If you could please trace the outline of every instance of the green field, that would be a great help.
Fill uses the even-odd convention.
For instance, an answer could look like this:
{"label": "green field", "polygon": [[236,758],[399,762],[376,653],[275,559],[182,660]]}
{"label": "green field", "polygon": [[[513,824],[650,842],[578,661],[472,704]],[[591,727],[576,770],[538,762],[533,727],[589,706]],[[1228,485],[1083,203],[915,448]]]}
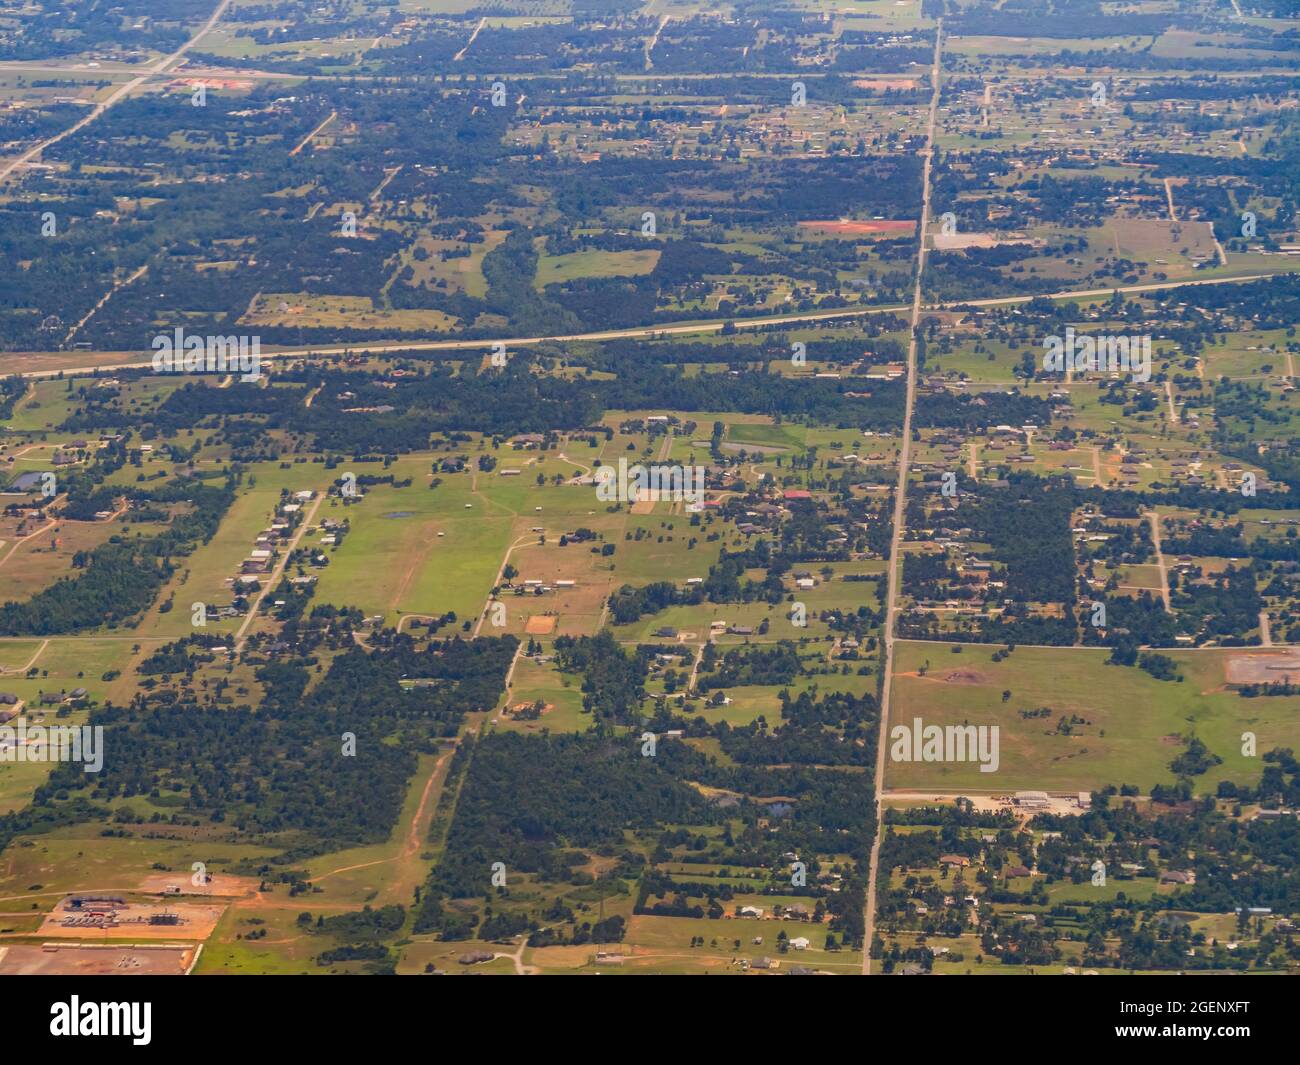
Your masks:
{"label": "green field", "polygon": [[[1169,762],[1185,749],[1181,738],[1195,733],[1223,762],[1193,780],[1197,793],[1212,793],[1220,780],[1254,783],[1263,769],[1260,759],[1242,757],[1242,732],[1256,733],[1259,753],[1294,744],[1294,718],[1300,706],[1300,696],[1246,699],[1224,689],[1226,650],[1169,652],[1187,678],[1182,682],[1158,681],[1139,669],[1105,665],[1105,650],[1019,647],[999,664],[989,659],[998,646],[965,645],[962,654],[952,654],[949,645],[899,641],[896,653],[891,728],[920,717],[925,725],[997,725],[1000,729],[1000,769],[982,774],[977,765],[886,761],[889,788],[970,789],[984,791],[1043,790],[1073,792],[1129,783],[1146,790],[1156,783],[1173,784]],[[1059,735],[1053,730],[1062,716],[1077,715],[1089,722],[1075,735]],[[1051,709],[1047,717],[1023,719],[1020,710]],[[928,662],[927,676],[915,675]]]}

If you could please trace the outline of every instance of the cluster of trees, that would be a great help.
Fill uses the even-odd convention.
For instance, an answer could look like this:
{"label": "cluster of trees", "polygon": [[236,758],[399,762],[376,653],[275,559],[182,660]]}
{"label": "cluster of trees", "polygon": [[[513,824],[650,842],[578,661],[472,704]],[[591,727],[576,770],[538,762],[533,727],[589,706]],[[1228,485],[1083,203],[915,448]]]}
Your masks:
{"label": "cluster of trees", "polygon": [[594,636],[559,636],[554,643],[557,668],[563,673],[582,673],[583,708],[597,720],[628,724],[639,720],[641,703],[645,697],[645,687],[650,649],[640,647],[632,653],[625,652],[609,630],[605,629]]}
{"label": "cluster of trees", "polygon": [[716,810],[694,789],[673,775],[660,758],[643,758],[636,747],[599,734],[526,736],[494,732],[475,745],[442,856],[432,873],[415,924],[416,932],[443,929],[460,918],[443,910],[446,898],[476,898],[490,891],[494,863],[504,863],[507,888],[514,876],[530,872],[550,881],[568,881],[573,868],[589,860],[580,848],[600,848],[617,855],[627,829],[649,829],[665,822],[707,824],[716,822]]}
{"label": "cluster of trees", "polygon": [[36,0],[24,11],[24,18],[9,26],[0,42],[0,60],[47,60],[98,51],[129,52],[142,54],[170,54],[186,40],[190,33],[187,23],[201,21],[212,14],[206,0],[170,0],[165,18],[140,18],[156,13],[148,3],[127,3],[115,10],[103,10],[95,6],[70,8],[57,0]]}
{"label": "cluster of trees", "polygon": [[[586,734],[529,736],[494,732],[473,746],[445,849],[425,888],[415,924],[415,932],[439,931],[444,938],[464,938],[474,920],[448,905],[448,900],[493,895],[492,915],[511,914],[492,926],[524,930],[552,920],[578,930],[577,917],[564,907],[549,907],[543,914],[529,898],[513,899],[512,878],[526,872],[552,884],[585,882],[575,868],[589,863],[591,852],[617,860],[611,873],[594,886],[602,892],[619,893],[621,881],[637,880],[637,905],[649,911],[705,918],[721,896],[702,878],[680,880],[655,868],[654,863],[676,860],[772,869],[789,894],[787,851],[807,855],[813,874],[820,868],[816,856],[849,853],[857,864],[868,858],[874,827],[874,799],[870,774],[818,771],[810,767],[721,766],[683,742],[660,741],[655,757],[643,757],[636,737],[616,737],[600,729]],[[865,866],[860,864],[845,875],[839,892],[815,891],[833,931],[851,945],[862,942]],[[693,784],[699,783],[745,796],[789,795],[794,808],[766,829],[757,826],[766,809],[747,799],[729,809],[705,798]],[[629,831],[638,839],[659,836],[650,859],[629,845]],[[495,862],[505,866],[505,891],[493,891],[491,877]],[[845,703],[831,717],[854,713]],[[705,837],[698,828],[723,827]],[[570,942],[572,932],[555,934]]]}
{"label": "cluster of trees", "polygon": [[750,645],[729,649],[718,656],[715,644],[709,643],[705,647],[695,689],[702,694],[715,689],[723,689],[742,685],[785,685],[791,683],[802,669],[796,642],[789,640],[782,640],[774,645]]}
{"label": "cluster of trees", "polygon": [[[60,764],[34,795],[35,808],[58,808],[79,792],[100,803],[144,794],[188,816],[227,826],[242,840],[261,840],[282,850],[271,862],[282,866],[314,853],[387,840],[397,819],[419,751],[432,752],[440,739],[455,735],[466,713],[496,705],[517,643],[513,637],[485,637],[471,642],[455,639],[416,648],[409,636],[400,636],[390,646],[366,652],[349,640],[312,689],[310,665],[299,661],[271,662],[256,671],[263,694],[260,705],[225,707],[201,703],[184,690],[162,689],[137,695],[128,706],[107,705],[92,709],[90,723],[105,728],[105,746],[113,752],[98,775],[83,774],[79,765]],[[411,689],[399,684],[408,675],[427,681]]]}
{"label": "cluster of trees", "polygon": [[771,729],[764,718],[749,725],[732,728],[721,721],[714,727],[723,751],[736,762],[748,765],[824,765],[873,767],[876,759],[877,702],[873,694],[833,693],[819,696],[815,691],[805,690],[792,700],[788,692],[780,692],[781,723]]}

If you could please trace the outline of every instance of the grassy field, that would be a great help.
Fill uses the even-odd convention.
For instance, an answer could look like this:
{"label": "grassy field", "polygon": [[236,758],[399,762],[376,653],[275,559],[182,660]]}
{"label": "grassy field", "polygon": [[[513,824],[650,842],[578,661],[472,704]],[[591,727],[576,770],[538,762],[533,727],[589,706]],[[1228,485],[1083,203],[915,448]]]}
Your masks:
{"label": "grassy field", "polygon": [[[87,711],[65,707],[39,707],[41,692],[69,692],[78,687],[85,687],[91,700],[104,700],[112,685],[103,678],[129,655],[133,642],[126,638],[105,638],[55,637],[47,640],[0,640],[0,665],[5,671],[0,677],[0,690],[15,694],[25,703],[20,712],[28,726],[47,725],[81,726],[87,721]],[[46,781],[51,767],[49,762],[0,762],[0,815],[27,806],[34,789]]]}
{"label": "grassy field", "polygon": [[[997,725],[1000,729],[1000,769],[986,775],[973,763],[887,762],[888,787],[1007,791],[1029,789],[1071,792],[1130,782],[1146,790],[1156,783],[1174,783],[1169,763],[1185,749],[1184,738],[1193,733],[1224,761],[1195,779],[1195,790],[1212,793],[1220,780],[1255,782],[1263,768],[1259,759],[1241,755],[1243,731],[1257,734],[1259,753],[1294,743],[1294,720],[1300,697],[1244,699],[1224,688],[1226,650],[1169,652],[1186,678],[1182,683],[1158,681],[1139,669],[1105,665],[1105,650],[1019,647],[999,664],[990,660],[997,646],[968,646],[957,655],[947,645],[903,641],[897,646],[891,728],[920,717],[925,725]],[[1055,731],[1059,719],[1075,714],[1087,721],[1070,736]],[[1050,715],[1025,719],[1021,712],[1047,707]]]}
{"label": "grassy field", "polygon": [[431,491],[428,486],[430,462],[428,456],[407,456],[388,469],[399,480],[412,477],[411,487],[371,486],[361,502],[347,507],[325,505],[317,517],[347,518],[352,528],[341,546],[329,553],[330,565],[321,572],[316,598],[320,602],[358,606],[368,614],[382,614],[393,624],[401,613],[443,613],[451,609],[462,619],[473,619],[482,611],[512,534],[517,512],[496,502],[495,493],[478,493],[473,474],[443,475],[443,484]]}
{"label": "grassy field", "polygon": [[637,276],[651,272],[659,261],[660,252],[656,249],[649,250],[616,252],[598,251],[587,251],[555,256],[542,256],[539,261],[537,274],[534,284],[540,290],[548,284],[588,277]]}

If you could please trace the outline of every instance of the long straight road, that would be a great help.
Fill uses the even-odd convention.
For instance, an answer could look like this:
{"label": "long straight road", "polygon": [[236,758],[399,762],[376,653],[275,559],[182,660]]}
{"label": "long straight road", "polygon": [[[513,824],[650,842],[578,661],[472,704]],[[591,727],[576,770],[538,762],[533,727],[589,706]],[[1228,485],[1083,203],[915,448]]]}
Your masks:
{"label": "long straight road", "polygon": [[[510,348],[552,343],[598,342],[619,339],[717,334],[729,325],[739,331],[782,325],[794,325],[847,319],[909,310],[907,306],[893,304],[840,310],[736,319],[715,319],[675,325],[656,325],[564,335],[424,341],[387,338],[318,347],[273,348],[259,352],[263,361],[329,357],[351,354],[376,354],[423,351],[489,351],[498,343]],[[1012,305],[1040,298],[1058,301],[1157,291],[1189,286],[1243,283],[1300,273],[1292,270],[1229,277],[1172,281],[1106,288],[1095,288],[922,304],[922,310],[945,310]],[[135,351],[102,353],[120,361],[34,370],[6,370],[7,375],[35,379],[150,367],[151,360]],[[14,352],[11,357],[31,357],[66,354],[62,351]]]}
{"label": "long straight road", "polygon": [[196,44],[212,30],[230,5],[231,0],[222,0],[205,24],[191,37],[171,54],[158,60],[142,73],[122,86],[103,102],[94,106],[90,112],[70,127],[40,142],[13,160],[0,171],[0,183],[4,182],[15,170],[39,156],[50,147],[77,132],[94,121],[150,79],[166,72]]}
{"label": "long straight road", "polygon": [[257,618],[263,601],[280,582],[287,568],[289,558],[297,548],[307,530],[313,523],[317,512],[327,494],[327,489],[320,489],[289,542],[285,547],[282,555],[268,576],[266,582],[250,605],[247,615],[234,636],[236,659],[242,651],[247,641],[247,631]]}
{"label": "long straight road", "polygon": [[875,781],[876,829],[871,850],[864,919],[863,975],[871,974],[870,950],[874,932],[874,918],[881,839],[883,828],[883,806],[889,715],[895,642],[894,635],[898,586],[901,569],[900,549],[903,535],[917,376],[917,337],[922,309],[922,285],[926,256],[926,233],[930,210],[931,173],[934,149],[934,135],[940,91],[942,20],[938,20],[932,70],[932,95],[929,108],[924,156],[921,219],[911,315],[911,332],[907,355],[906,397],[894,503],[893,527],[889,559],[883,640],[885,649]]}

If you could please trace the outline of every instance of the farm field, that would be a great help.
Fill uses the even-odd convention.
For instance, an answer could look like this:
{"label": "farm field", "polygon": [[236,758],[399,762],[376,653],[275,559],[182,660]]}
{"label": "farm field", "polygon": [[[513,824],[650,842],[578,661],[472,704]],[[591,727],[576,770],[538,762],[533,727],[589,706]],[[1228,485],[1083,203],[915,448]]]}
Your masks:
{"label": "farm field", "polygon": [[[1276,975],[1300,973],[1294,815],[1300,803],[1300,423],[1300,64],[1287,0],[804,0],[758,3],[412,0],[316,5],[187,0],[110,7],[23,0],[0,25],[0,972],[21,975]],[[910,995],[886,982],[877,1003],[908,1025],[922,1000],[982,1024],[1006,995]],[[1021,980],[1017,1031],[1033,1039],[1061,994]],[[1080,1047],[1111,1022],[1115,1004],[1078,990]]]}
{"label": "farm field", "polygon": [[[1196,786],[1212,790],[1221,779],[1248,784],[1263,770],[1259,760],[1241,756],[1243,732],[1255,732],[1261,752],[1288,741],[1297,704],[1291,699],[1242,699],[1226,690],[1228,661],[1242,652],[1222,650],[1170,653],[1184,679],[1180,682],[1157,680],[1141,671],[1106,665],[1104,651],[1020,647],[998,664],[989,661],[994,648],[964,645],[960,656],[941,644],[900,643],[895,672],[897,722],[909,724],[918,716],[925,724],[998,726],[1002,738],[998,771],[981,774],[979,766],[890,761],[886,778],[890,788],[974,789],[983,792],[1040,790],[1075,793],[1092,790],[1107,782],[1135,784],[1143,791],[1172,778],[1168,765],[1193,734],[1223,761],[1209,770]],[[1086,719],[1068,735],[1056,731],[1057,722],[1075,715]],[[1040,718],[1024,718],[1023,711],[1051,710]]]}

